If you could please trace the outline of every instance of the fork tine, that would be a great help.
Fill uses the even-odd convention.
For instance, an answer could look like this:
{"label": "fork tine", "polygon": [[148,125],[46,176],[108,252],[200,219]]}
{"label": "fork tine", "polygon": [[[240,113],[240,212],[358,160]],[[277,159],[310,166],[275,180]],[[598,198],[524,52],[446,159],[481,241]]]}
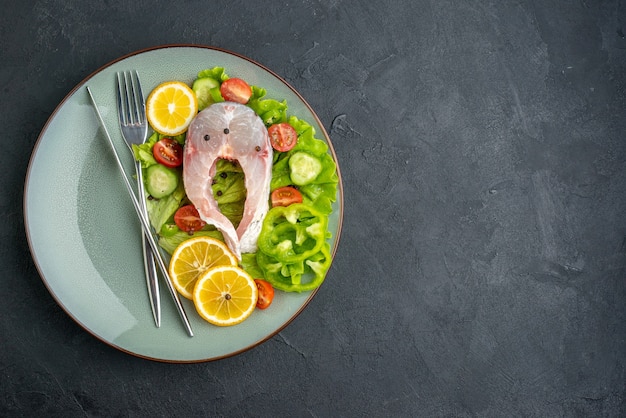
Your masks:
{"label": "fork tine", "polygon": [[134,120],[135,123],[142,123],[144,119],[143,99],[138,74],[136,70],[129,73],[131,79],[132,101],[132,108]]}
{"label": "fork tine", "polygon": [[132,72],[127,73],[127,87],[129,103],[129,109],[130,121],[134,126],[139,120],[138,108],[136,90],[136,84],[135,79]]}
{"label": "fork tine", "polygon": [[117,72],[117,81],[118,89],[117,94],[120,124],[125,125],[146,124],[145,103],[138,74],[136,70],[131,71]]}
{"label": "fork tine", "polygon": [[118,100],[119,110],[119,115],[120,123],[125,126],[131,122],[130,107],[128,91],[127,84],[127,79],[126,72],[117,73],[118,88],[119,102]]}
{"label": "fork tine", "polygon": [[133,125],[136,121],[134,113],[135,104],[134,93],[132,83],[132,75],[127,72],[124,72],[124,87],[126,95],[126,109],[127,123]]}
{"label": "fork tine", "polygon": [[124,106],[122,98],[122,96],[126,96],[125,95],[122,91],[122,84],[119,71],[116,75],[117,87],[118,87],[117,92],[118,115],[118,117],[120,125],[125,125],[126,123],[124,119],[125,119],[125,115]]}
{"label": "fork tine", "polygon": [[145,103],[140,81],[138,73],[135,69],[134,73],[136,81],[136,89],[138,101],[139,122],[145,123],[146,119],[145,108]]}

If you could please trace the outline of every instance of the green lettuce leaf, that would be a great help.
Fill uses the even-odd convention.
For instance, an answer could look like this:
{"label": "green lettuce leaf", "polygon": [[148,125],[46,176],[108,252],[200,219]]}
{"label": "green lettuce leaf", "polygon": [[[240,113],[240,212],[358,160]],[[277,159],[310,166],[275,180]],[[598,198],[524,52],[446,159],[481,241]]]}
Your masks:
{"label": "green lettuce leaf", "polygon": [[172,220],[175,213],[181,205],[186,196],[182,179],[179,182],[177,187],[173,193],[161,199],[146,199],[146,204],[151,224],[155,231],[161,231],[163,225]]}
{"label": "green lettuce leaf", "polygon": [[216,174],[213,180],[212,188],[214,197],[221,211],[233,224],[236,228],[241,220],[245,204],[246,196],[245,178],[242,168],[235,162],[221,159],[216,162]]}
{"label": "green lettuce leaf", "polygon": [[256,253],[243,253],[241,261],[242,268],[253,278],[263,278],[264,276],[262,269],[258,266],[257,260]]}
{"label": "green lettuce leaf", "polygon": [[246,191],[244,179],[245,177],[243,172],[239,168],[236,172],[232,170],[237,168],[232,163],[228,162],[221,164],[219,163],[226,160],[219,160],[216,169],[216,174],[213,180],[212,188],[214,196],[219,205],[228,204],[245,201],[246,195]]}
{"label": "green lettuce leaf", "polygon": [[256,86],[251,86],[253,94],[247,104],[263,121],[266,126],[269,126],[273,124],[283,122],[287,120],[287,104],[285,99],[281,102],[273,99],[262,99],[266,94],[266,90]]}
{"label": "green lettuce leaf", "polygon": [[197,78],[213,78],[221,83],[229,78],[225,71],[224,67],[213,67],[213,68],[201,70],[197,75]]}

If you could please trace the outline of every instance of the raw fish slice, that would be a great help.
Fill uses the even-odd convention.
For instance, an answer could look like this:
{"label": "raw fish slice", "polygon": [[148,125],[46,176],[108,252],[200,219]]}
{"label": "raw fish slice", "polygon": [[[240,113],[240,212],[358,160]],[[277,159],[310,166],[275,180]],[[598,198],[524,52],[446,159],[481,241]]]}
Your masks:
{"label": "raw fish slice", "polygon": [[[272,149],[266,128],[261,119],[247,106],[231,102],[223,102],[211,105],[199,113],[189,127],[185,145],[183,177],[186,193],[189,199],[197,208],[201,218],[221,231],[228,246],[240,260],[242,252],[254,252],[263,219],[269,208],[268,203],[272,164]],[[243,170],[247,195],[242,218],[236,230],[230,221],[221,213],[213,195],[211,187],[216,170],[216,163],[220,158],[238,162]]]}

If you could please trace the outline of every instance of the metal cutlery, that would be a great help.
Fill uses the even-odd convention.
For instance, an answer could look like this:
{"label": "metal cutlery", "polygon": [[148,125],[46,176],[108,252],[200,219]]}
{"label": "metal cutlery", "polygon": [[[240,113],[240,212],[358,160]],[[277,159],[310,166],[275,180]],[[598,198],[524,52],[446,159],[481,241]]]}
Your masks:
{"label": "metal cutlery", "polygon": [[149,221],[142,211],[141,206],[136,197],[131,184],[125,173],[124,168],[101,114],[90,89],[87,85],[86,89],[89,95],[95,111],[112,151],[126,187],[149,244],[152,250],[159,268],[165,279],[169,291],[174,301],[177,310],[185,328],[189,336],[193,337],[193,332],[184,308],[169,276],[168,270],[159,251],[158,246],[153,236]]}
{"label": "metal cutlery", "polygon": [[[148,125],[145,113],[145,103],[137,71],[129,71],[118,73],[116,78],[117,84],[117,99],[119,123],[122,135],[132,154],[132,145],[142,145],[148,137]],[[161,313],[159,285],[154,256],[146,238],[143,238],[142,244],[144,259],[144,266],[147,284],[148,294],[156,326],[160,328]],[[144,185],[142,174],[141,162],[135,161],[139,200],[144,215],[148,217],[144,194]]]}

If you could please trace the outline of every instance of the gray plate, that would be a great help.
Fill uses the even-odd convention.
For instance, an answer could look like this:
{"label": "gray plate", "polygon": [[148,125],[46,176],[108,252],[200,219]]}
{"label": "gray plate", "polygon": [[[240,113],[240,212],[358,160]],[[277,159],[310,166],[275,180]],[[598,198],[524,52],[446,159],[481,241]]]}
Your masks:
{"label": "gray plate", "polygon": [[[182,299],[195,334],[193,338],[187,336],[164,285],[161,294],[163,309],[161,329],[154,326],[146,289],[139,236],[141,228],[84,87],[90,86],[120,155],[129,157],[124,161],[129,177],[133,172],[132,159],[122,140],[117,123],[114,76],[117,71],[137,69],[146,95],[161,82],[175,80],[191,83],[200,70],[217,66],[225,67],[229,75],[243,78],[251,84],[266,88],[268,97],[287,101],[289,113],[307,121],[316,129],[317,137],[328,142],[332,157],[337,161],[330,139],[314,112],[299,94],[276,74],[249,59],[231,52],[208,47],[173,45],[136,52],[106,65],[76,86],[55,110],[41,133],[31,157],[25,187],[24,209],[27,234],[32,255],[43,281],[59,305],[83,328],[105,343],[130,354],[159,361],[178,362],[194,362],[214,360],[240,353],[266,340],[281,330],[307,306],[316,292],[301,294],[278,292],[271,307],[265,311],[257,310],[244,323],[231,327],[215,327],[201,320],[190,301]],[[337,198],[329,222],[333,257],[340,237],[343,212],[343,189],[340,181]]]}

